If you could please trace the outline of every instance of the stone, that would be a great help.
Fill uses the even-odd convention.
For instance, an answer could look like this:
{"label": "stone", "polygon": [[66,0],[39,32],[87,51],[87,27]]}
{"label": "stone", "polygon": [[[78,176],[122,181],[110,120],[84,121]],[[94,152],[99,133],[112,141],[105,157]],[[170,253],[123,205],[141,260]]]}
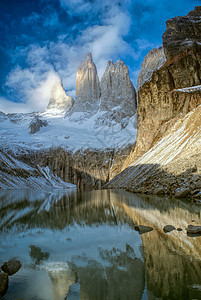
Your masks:
{"label": "stone", "polygon": [[176,229],[174,226],[170,225],[166,225],[165,227],[164,225],[163,231],[166,233],[168,233]]}
{"label": "stone", "polygon": [[63,86],[62,81],[61,79],[58,79],[53,86],[51,92],[49,103],[47,107],[47,110],[53,110],[56,112],[64,111],[65,112],[69,112],[72,108],[74,104],[74,99],[71,97],[66,95],[66,93]]}
{"label": "stone", "polygon": [[190,195],[191,193],[190,188],[179,188],[175,190],[175,197],[178,198],[184,198]]}
{"label": "stone", "polygon": [[159,49],[154,48],[154,49],[149,51],[147,55],[145,57],[143,63],[142,63],[140,72],[138,77],[137,86],[137,91],[146,81],[150,80],[152,75],[154,71],[158,69],[166,62],[166,58],[162,47],[157,48]]}
{"label": "stone", "polygon": [[137,232],[138,230],[140,234],[143,234],[149,232],[153,230],[153,227],[141,225],[135,225],[134,228]]}
{"label": "stone", "polygon": [[182,231],[182,228],[177,228],[177,231]]}
{"label": "stone", "polygon": [[187,234],[196,234],[201,233],[201,226],[188,225],[187,230]]}
{"label": "stone", "polygon": [[35,116],[33,120],[30,123],[29,127],[30,131],[29,130],[30,134],[34,134],[39,131],[41,131],[39,130],[43,127],[47,127],[48,126],[48,122],[45,120],[43,120],[37,116]]}
{"label": "stone", "polygon": [[98,76],[96,66],[93,61],[92,54],[88,53],[84,58],[79,67],[77,71],[76,82],[76,93],[75,104],[73,109],[73,113],[74,111],[85,112],[93,112],[93,113],[97,112],[99,104],[100,94],[100,85]]}
{"label": "stone", "polygon": [[1,273],[0,271],[0,297],[4,295],[5,295],[6,292],[8,288],[8,281],[9,283],[8,274],[6,273]]}
{"label": "stone", "polygon": [[187,16],[181,16],[170,19],[166,22],[166,30],[163,36],[163,46],[165,55],[168,60],[174,58],[182,52],[189,50],[193,47],[197,47],[201,52],[201,37],[200,33],[201,29],[201,6],[197,6],[194,10],[188,13]]}
{"label": "stone", "polygon": [[118,118],[120,123],[123,119],[127,117],[132,117],[136,113],[137,107],[137,101],[136,92],[134,87],[130,79],[128,68],[122,60],[118,60],[115,64],[111,61],[108,61],[107,67],[102,77],[101,82],[101,97],[100,110],[115,113]]}
{"label": "stone", "polygon": [[11,259],[7,262],[4,263],[1,267],[1,268],[3,271],[4,272],[8,274],[9,276],[15,274],[17,272],[18,272],[22,265],[20,261],[13,258],[14,259]]}

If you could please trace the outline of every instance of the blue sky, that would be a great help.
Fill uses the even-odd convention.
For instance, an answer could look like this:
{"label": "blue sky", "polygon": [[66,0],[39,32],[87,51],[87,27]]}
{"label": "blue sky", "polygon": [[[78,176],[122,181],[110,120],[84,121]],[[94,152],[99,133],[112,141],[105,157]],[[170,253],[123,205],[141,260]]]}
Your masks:
{"label": "blue sky", "polygon": [[197,0],[126,0],[122,1],[116,0],[9,0],[0,0],[0,31],[1,35],[0,56],[1,69],[0,74],[0,110],[7,112],[25,112],[44,109],[47,105],[51,88],[57,76],[61,77],[67,94],[75,96],[76,71],[80,62],[86,53],[91,51],[98,70],[100,79],[109,59],[114,61],[121,59],[128,65],[131,78],[135,87],[142,61],[150,49],[162,46],[162,35],[166,27],[165,23],[169,18],[181,15],[185,15],[197,5],[201,5],[201,1]]}

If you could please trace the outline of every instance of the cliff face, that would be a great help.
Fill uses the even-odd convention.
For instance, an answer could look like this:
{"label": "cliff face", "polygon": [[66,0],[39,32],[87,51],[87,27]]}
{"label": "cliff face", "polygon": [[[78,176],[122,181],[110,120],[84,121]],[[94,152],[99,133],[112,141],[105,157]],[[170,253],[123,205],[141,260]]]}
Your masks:
{"label": "cliff face", "polygon": [[163,44],[165,55],[168,60],[175,57],[182,52],[190,50],[193,47],[197,47],[201,52],[201,18],[200,20],[201,12],[201,6],[197,6],[194,10],[188,13],[187,16],[173,18],[168,20],[166,24],[167,29],[163,35]]}
{"label": "cliff face", "polygon": [[[143,71],[141,73],[139,79],[139,85],[143,83],[138,92],[138,102],[137,121],[138,119],[137,130],[138,128],[136,147],[132,152],[127,162],[125,163],[124,168],[128,166],[130,162],[136,159],[151,148],[157,140],[157,135],[161,125],[180,114],[185,114],[201,104],[200,92],[194,90],[190,90],[190,87],[201,85],[201,53],[199,44],[201,33],[201,17],[200,8],[197,8],[185,17],[178,17],[167,21],[167,29],[163,36],[163,46],[167,61],[160,68],[155,70],[149,80],[144,82]],[[159,61],[160,56],[156,57],[156,50],[149,56],[149,61],[154,61],[152,68],[159,65]],[[180,90],[184,88],[189,88],[188,93],[185,93]],[[193,42],[187,45],[186,42],[190,37]],[[142,65],[147,65],[147,57]],[[182,33],[180,36],[180,30]]]}
{"label": "cliff face", "polygon": [[[122,172],[111,181],[108,185],[109,188],[126,188],[134,192],[143,193],[163,195],[164,194],[173,195],[177,197],[184,197],[191,196],[197,199],[201,199],[201,153],[200,149],[201,133],[201,105],[183,117],[181,114],[163,125],[158,133],[160,137],[153,147],[138,159],[130,163],[129,167]],[[201,89],[198,94],[201,98]]]}
{"label": "cliff face", "polygon": [[136,93],[130,78],[127,66],[120,59],[114,64],[113,62],[109,61],[106,69],[101,80],[101,101],[100,110],[107,111],[115,109],[120,111],[121,115],[120,118],[122,119],[126,116],[132,117],[136,113],[137,105],[136,97]]}
{"label": "cliff face", "polygon": [[150,79],[154,71],[161,67],[166,61],[166,59],[163,48],[161,47],[158,49],[154,48],[154,49],[149,51],[147,55],[145,57],[143,63],[142,63],[140,72],[138,78],[137,87],[138,91],[139,89],[144,83]]}
{"label": "cliff face", "polygon": [[[174,18],[167,22],[167,29],[163,36],[164,41],[163,45],[166,58],[165,64],[153,72],[151,78],[143,83],[138,92],[137,130],[137,136],[136,147],[132,149],[122,168],[124,171],[114,178],[107,186],[111,188],[127,188],[135,192],[155,194],[169,194],[178,197],[192,196],[196,198],[201,198],[201,190],[200,141],[201,124],[200,120],[201,112],[201,51],[199,51],[199,44],[201,33],[201,12],[200,8],[196,8],[185,17]],[[185,41],[190,38],[194,41],[186,46]],[[177,43],[177,38],[179,34],[179,42]],[[183,45],[183,48],[179,48],[179,45]],[[144,63],[146,65],[147,57]]]}
{"label": "cliff face", "polygon": [[132,146],[129,145],[123,149],[119,150],[109,149],[100,150],[90,149],[84,149],[76,151],[67,151],[61,148],[51,149],[44,151],[39,151],[20,156],[19,159],[24,162],[30,163],[31,160],[35,164],[40,165],[42,168],[47,166],[50,170],[65,182],[70,182],[76,184],[77,188],[82,190],[85,189],[100,189],[112,178],[119,173],[121,169],[125,159],[125,154],[129,154]]}
{"label": "cliff face", "polygon": [[76,99],[75,104],[74,111],[97,111],[100,97],[100,87],[99,80],[96,67],[93,61],[91,53],[88,53],[84,58],[79,67],[77,71],[76,84]]}

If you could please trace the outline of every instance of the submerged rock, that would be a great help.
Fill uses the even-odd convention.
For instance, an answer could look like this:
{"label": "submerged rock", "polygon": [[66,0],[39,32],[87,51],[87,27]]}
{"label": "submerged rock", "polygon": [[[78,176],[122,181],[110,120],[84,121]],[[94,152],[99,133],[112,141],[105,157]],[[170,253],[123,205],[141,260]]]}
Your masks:
{"label": "submerged rock", "polygon": [[166,225],[163,229],[164,232],[167,233],[172,231],[176,229],[174,226],[170,225]]}
{"label": "submerged rock", "polygon": [[16,274],[14,273],[18,272],[22,265],[20,261],[15,259],[10,259],[9,261],[4,263],[1,267],[2,270],[10,276],[11,275]]}
{"label": "submerged rock", "polygon": [[1,297],[1,296],[5,295],[6,292],[8,287],[8,283],[9,279],[8,278],[8,274],[6,273],[0,273],[0,299]]}

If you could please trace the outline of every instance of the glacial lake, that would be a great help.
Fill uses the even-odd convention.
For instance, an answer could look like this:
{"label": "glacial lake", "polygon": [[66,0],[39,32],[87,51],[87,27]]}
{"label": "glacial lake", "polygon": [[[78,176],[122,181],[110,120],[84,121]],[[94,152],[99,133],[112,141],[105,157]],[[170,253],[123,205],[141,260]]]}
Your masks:
{"label": "glacial lake", "polygon": [[[22,268],[15,274],[9,277],[8,291],[1,299],[46,300],[75,300],[80,299],[85,300],[176,299],[201,299],[201,236],[191,237],[187,235],[186,228],[188,224],[201,224],[200,207],[187,201],[129,193],[124,191],[106,190],[78,192],[74,190],[55,190],[53,191],[0,191],[0,265],[14,257],[22,261]],[[136,230],[135,224],[154,227],[152,231],[141,234]],[[169,233],[164,233],[163,228],[167,223],[183,230],[180,231],[175,230]]]}

